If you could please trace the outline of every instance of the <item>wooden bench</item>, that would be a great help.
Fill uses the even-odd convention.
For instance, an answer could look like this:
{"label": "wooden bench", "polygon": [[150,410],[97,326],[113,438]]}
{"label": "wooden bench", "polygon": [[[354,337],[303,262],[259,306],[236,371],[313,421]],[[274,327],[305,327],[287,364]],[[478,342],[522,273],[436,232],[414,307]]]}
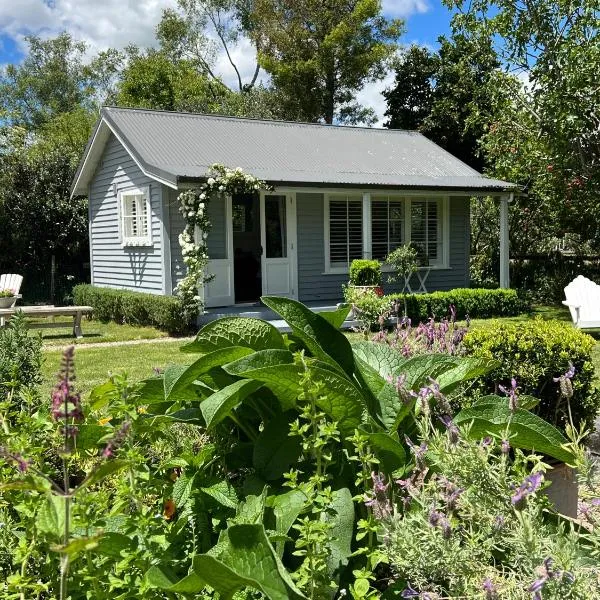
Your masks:
{"label": "wooden bench", "polygon": [[63,307],[47,306],[16,306],[11,308],[0,309],[0,326],[5,326],[12,316],[19,312],[26,316],[36,318],[40,317],[73,316],[73,322],[67,321],[54,321],[47,323],[31,323],[30,328],[54,328],[71,326],[72,324],[74,337],[79,338],[83,337],[81,326],[82,315],[90,314],[94,309],[89,306],[67,306]]}
{"label": "wooden bench", "polygon": [[570,310],[574,325],[578,328],[582,329],[589,328],[600,328],[600,286],[594,282],[580,275],[578,276],[564,288],[566,300],[561,303],[567,306]]}

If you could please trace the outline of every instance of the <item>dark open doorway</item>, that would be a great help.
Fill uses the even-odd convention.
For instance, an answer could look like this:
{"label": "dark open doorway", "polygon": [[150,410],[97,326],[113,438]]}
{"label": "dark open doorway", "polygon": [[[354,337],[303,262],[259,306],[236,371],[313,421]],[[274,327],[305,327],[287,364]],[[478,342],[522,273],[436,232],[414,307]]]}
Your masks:
{"label": "dark open doorway", "polygon": [[258,194],[234,194],[232,200],[233,236],[234,258],[234,274],[235,302],[258,302],[262,292],[261,269],[261,259],[262,251],[261,244],[260,211],[259,198]]}

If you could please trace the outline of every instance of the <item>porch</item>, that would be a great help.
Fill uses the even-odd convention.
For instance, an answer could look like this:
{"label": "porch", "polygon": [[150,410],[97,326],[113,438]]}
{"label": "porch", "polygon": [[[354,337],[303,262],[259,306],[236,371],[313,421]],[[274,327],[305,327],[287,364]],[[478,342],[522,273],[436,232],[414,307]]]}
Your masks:
{"label": "porch", "polygon": [[[216,308],[207,308],[204,313],[198,319],[198,324],[202,326],[212,321],[226,317],[242,317],[262,319],[267,321],[278,329],[281,333],[289,333],[291,330],[287,323],[269,308],[259,302],[257,303],[247,303],[224,307]],[[337,304],[333,303],[305,302],[306,306],[314,312],[334,312],[337,308]],[[346,320],[341,328],[347,330],[357,326],[358,322],[354,320]]]}

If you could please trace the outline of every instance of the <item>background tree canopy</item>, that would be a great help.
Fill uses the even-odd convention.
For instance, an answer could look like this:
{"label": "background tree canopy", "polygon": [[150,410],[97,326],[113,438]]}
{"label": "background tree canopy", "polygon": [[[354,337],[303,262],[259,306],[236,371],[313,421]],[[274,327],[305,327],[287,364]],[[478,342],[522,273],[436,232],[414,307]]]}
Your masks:
{"label": "background tree canopy", "polygon": [[[454,14],[451,36],[440,38],[438,49],[398,45],[404,24],[383,14],[380,0],[178,0],[176,6],[165,10],[156,26],[155,46],[111,49],[91,57],[85,43],[74,39],[66,32],[50,39],[27,37],[28,50],[23,61],[0,70],[0,270],[22,270],[45,286],[52,255],[60,262],[59,271],[85,277],[80,265],[87,262],[86,204],[83,200],[69,201],[69,185],[101,104],[331,123],[373,123],[373,109],[356,101],[357,93],[393,69],[394,83],[385,91],[387,127],[417,129],[479,171],[521,184],[526,194],[517,198],[511,210],[513,256],[550,251],[567,239],[576,252],[597,253],[600,246],[600,92],[600,0],[577,0],[568,4],[533,0],[524,5],[516,0],[444,0]],[[493,284],[497,243],[496,206],[490,201],[473,204],[472,253],[476,258],[475,282]],[[247,54],[251,46],[257,55],[255,63],[243,68],[234,57]],[[221,77],[218,65],[230,66],[232,78]]]}

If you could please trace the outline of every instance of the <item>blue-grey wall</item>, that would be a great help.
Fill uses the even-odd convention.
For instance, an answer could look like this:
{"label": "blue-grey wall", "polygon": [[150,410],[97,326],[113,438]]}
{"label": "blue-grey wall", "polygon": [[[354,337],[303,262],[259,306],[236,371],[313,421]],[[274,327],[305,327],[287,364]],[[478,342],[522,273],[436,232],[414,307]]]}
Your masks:
{"label": "blue-grey wall", "polygon": [[[298,269],[299,295],[300,301],[340,300],[342,296],[342,285],[348,282],[348,274],[324,274],[325,266],[324,233],[324,196],[319,193],[297,193]],[[451,197],[449,201],[450,215],[449,269],[431,270],[426,284],[428,291],[447,290],[459,287],[468,287],[469,283],[470,205],[468,198]],[[398,289],[397,283],[395,286],[386,285],[386,291],[394,291]]]}
{"label": "blue-grey wall", "polygon": [[[162,221],[162,185],[144,175],[117,139],[111,135],[90,185],[89,198],[90,244],[92,283],[99,286],[122,288],[159,294],[163,293]],[[150,186],[152,216],[151,220],[153,247],[122,247],[119,235],[118,191],[142,186]],[[113,191],[116,183],[117,194]]]}

